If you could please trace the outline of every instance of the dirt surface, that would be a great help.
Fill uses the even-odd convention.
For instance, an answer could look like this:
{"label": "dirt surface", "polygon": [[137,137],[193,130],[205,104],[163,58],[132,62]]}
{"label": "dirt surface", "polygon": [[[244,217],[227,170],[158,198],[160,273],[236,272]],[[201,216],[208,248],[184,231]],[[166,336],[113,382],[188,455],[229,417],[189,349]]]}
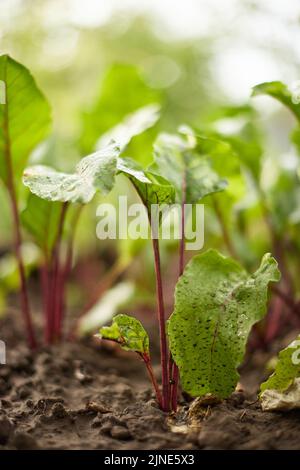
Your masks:
{"label": "dirt surface", "polygon": [[[7,365],[0,367],[0,449],[192,449],[300,449],[300,412],[281,413],[263,413],[256,401],[255,389],[259,378],[257,372],[253,373],[248,364],[242,377],[245,386],[251,393],[243,391],[235,392],[230,399],[223,403],[200,406],[199,402],[186,402],[182,399],[177,418],[167,416],[157,408],[143,365],[134,355],[121,352],[109,351],[94,344],[83,344],[70,343],[43,349],[33,355],[27,350],[21,335],[16,334],[7,322],[1,329],[1,338],[7,341]],[[12,349],[11,344],[17,345]]]}

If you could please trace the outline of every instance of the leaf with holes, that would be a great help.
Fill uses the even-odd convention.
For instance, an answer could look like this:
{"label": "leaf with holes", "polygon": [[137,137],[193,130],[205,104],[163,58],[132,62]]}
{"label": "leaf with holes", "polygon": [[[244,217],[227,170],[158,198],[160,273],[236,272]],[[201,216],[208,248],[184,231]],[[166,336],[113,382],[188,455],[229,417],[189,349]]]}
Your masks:
{"label": "leaf with holes", "polygon": [[264,317],[266,310],[268,282],[279,280],[280,276],[275,259],[268,254],[263,257],[260,267],[253,275],[249,275],[238,263],[231,259],[223,256],[213,249],[194,257],[188,264],[176,287],[175,302],[175,309],[168,323],[168,331],[172,355],[180,371],[183,389],[193,396],[200,396],[210,393],[221,398],[229,396],[236,386],[239,377],[237,370],[243,359],[248,336],[253,325]]}
{"label": "leaf with holes", "polygon": [[28,69],[7,55],[2,55],[0,58],[0,80],[3,85],[3,104],[0,104],[0,177],[8,186],[10,178],[18,179],[22,174],[24,168],[32,151],[48,133],[51,120],[50,108],[45,98],[38,88]]}
{"label": "leaf with holes", "polygon": [[147,333],[141,323],[133,317],[121,314],[114,317],[112,325],[108,327],[101,328],[98,337],[117,342],[124,350],[136,352],[136,353],[149,356],[149,338]]}
{"label": "leaf with holes", "polygon": [[91,201],[97,191],[99,191],[105,194],[111,190],[114,184],[116,170],[117,158],[120,152],[119,148],[115,143],[111,143],[110,145],[84,158],[77,164],[75,173],[70,174],[59,172],[49,167],[38,165],[26,169],[23,176],[23,182],[30,190],[34,194],[49,201],[69,202],[86,204]]}

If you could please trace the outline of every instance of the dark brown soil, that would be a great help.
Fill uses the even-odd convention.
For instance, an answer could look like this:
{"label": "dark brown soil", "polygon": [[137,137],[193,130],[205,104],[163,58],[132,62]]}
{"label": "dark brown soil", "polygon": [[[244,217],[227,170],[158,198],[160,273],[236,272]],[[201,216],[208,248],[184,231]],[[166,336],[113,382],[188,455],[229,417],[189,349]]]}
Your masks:
{"label": "dark brown soil", "polygon": [[300,449],[300,412],[281,413],[262,413],[254,392],[261,377],[248,365],[242,377],[245,388],[251,392],[243,391],[235,392],[229,400],[213,406],[200,406],[198,402],[187,403],[182,399],[177,417],[169,417],[158,409],[142,363],[133,355],[115,351],[109,351],[95,344],[71,343],[45,348],[34,354],[29,352],[20,336],[16,345],[17,336],[8,322],[1,330],[1,338],[7,342],[7,365],[0,367],[0,449],[107,449],[112,450],[153,449]]}

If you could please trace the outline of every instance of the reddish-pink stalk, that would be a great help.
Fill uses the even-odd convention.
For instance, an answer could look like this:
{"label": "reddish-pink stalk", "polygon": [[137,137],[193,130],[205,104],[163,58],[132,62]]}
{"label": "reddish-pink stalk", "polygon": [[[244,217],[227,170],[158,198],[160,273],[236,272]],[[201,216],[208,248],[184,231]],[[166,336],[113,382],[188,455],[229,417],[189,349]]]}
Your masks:
{"label": "reddish-pink stalk", "polygon": [[64,223],[67,210],[68,206],[68,203],[64,203],[62,207],[59,223],[57,237],[54,249],[53,258],[54,262],[53,277],[53,300],[54,298],[52,314],[53,318],[53,335],[55,340],[59,340],[61,335],[60,324],[60,312],[61,300],[62,276],[60,258],[61,245]]}
{"label": "reddish-pink stalk", "polygon": [[[185,214],[186,192],[186,175],[184,175],[182,183],[182,193],[181,216],[181,236],[179,246],[179,278],[183,274],[184,268],[185,239]],[[177,411],[178,397],[179,372],[178,367],[173,360],[171,356],[169,361],[173,362],[172,372],[171,395],[171,406],[173,411],[175,412]]]}
{"label": "reddish-pink stalk", "polygon": [[69,276],[72,268],[73,256],[74,242],[78,223],[83,206],[80,205],[74,216],[72,223],[72,230],[71,234],[69,238],[66,259],[65,264],[62,270],[61,285],[60,297],[59,314],[59,319],[60,331],[62,331],[65,309],[66,305],[65,292],[66,283]]}
{"label": "reddish-pink stalk", "polygon": [[148,354],[141,354],[141,356],[147,368],[148,373],[154,389],[155,391],[157,401],[160,407],[163,408],[163,401],[161,393],[155,376],[153,370],[150,357]]}
{"label": "reddish-pink stalk", "polygon": [[156,234],[152,238],[153,249],[155,266],[156,280],[157,308],[158,306],[158,319],[160,335],[160,350],[161,358],[162,380],[162,407],[163,411],[169,411],[169,405],[170,407],[169,399],[170,397],[168,369],[168,357],[167,340],[166,333],[165,316],[163,296],[163,292],[161,272],[161,268],[159,247],[159,243],[157,238],[155,238]]}
{"label": "reddish-pink stalk", "polygon": [[14,179],[12,165],[10,138],[8,126],[8,101],[4,107],[3,133],[5,142],[4,145],[4,152],[7,169],[7,185],[11,203],[14,228],[15,242],[15,251],[20,279],[21,289],[21,299],[22,311],[27,332],[29,346],[33,349],[35,349],[37,345],[35,337],[31,314],[28,296],[28,291],[24,265],[21,249],[22,241],[20,223]]}

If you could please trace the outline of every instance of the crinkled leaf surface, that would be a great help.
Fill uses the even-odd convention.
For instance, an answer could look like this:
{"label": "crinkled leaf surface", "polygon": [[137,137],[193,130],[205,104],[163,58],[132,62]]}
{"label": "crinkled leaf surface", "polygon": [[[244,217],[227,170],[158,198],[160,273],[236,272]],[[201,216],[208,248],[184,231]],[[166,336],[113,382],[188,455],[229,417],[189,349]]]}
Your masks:
{"label": "crinkled leaf surface", "polygon": [[24,168],[31,152],[36,146],[47,134],[50,126],[51,119],[50,112],[50,108],[45,98],[38,88],[28,69],[8,56],[3,54],[0,58],[0,79],[4,84],[5,100],[5,104],[0,104],[0,178],[7,184],[8,169],[11,164],[14,178],[21,176]]}
{"label": "crinkled leaf surface", "polygon": [[252,92],[252,96],[264,95],[268,95],[276,99],[290,109],[290,110],[295,116],[298,121],[300,121],[300,102],[296,103],[291,92],[285,84],[279,81],[268,82],[262,83],[254,87]]}
{"label": "crinkled leaf surface", "polygon": [[111,143],[110,145],[84,158],[77,164],[75,173],[69,174],[56,171],[49,167],[38,165],[26,169],[23,176],[23,184],[28,187],[32,193],[43,199],[51,201],[72,202],[76,202],[85,204],[91,201],[95,194],[98,190],[105,194],[111,190],[114,184],[116,170],[117,158],[120,152],[119,148],[115,143]]}
{"label": "crinkled leaf surface", "polygon": [[124,120],[119,124],[100,137],[95,147],[99,149],[109,144],[113,140],[119,145],[121,152],[127,147],[132,138],[142,133],[154,125],[158,120],[160,107],[156,104],[152,104],[139,109],[135,112],[126,116]]}
{"label": "crinkled leaf surface", "polygon": [[54,245],[57,236],[59,221],[61,215],[62,203],[56,202],[51,202],[40,198],[30,193],[28,199],[26,208],[21,212],[21,220],[23,225],[26,229],[33,237],[38,246],[42,249],[45,254],[49,255]]}
{"label": "crinkled leaf surface", "polygon": [[114,317],[112,325],[108,327],[104,327],[100,329],[100,338],[106,339],[118,342],[123,349],[129,351],[133,351],[141,354],[145,354],[149,355],[149,340],[148,335],[141,323],[133,317],[126,315],[121,314]]}
{"label": "crinkled leaf surface", "polygon": [[300,334],[298,337],[284,349],[279,353],[278,361],[274,372],[269,378],[268,380],[261,385],[261,391],[263,392],[267,390],[277,390],[282,392],[288,389],[291,384],[293,383],[294,379],[300,377]]}
{"label": "crinkled leaf surface", "polygon": [[182,193],[184,185],[186,189],[186,203],[196,203],[206,196],[210,194],[224,190],[228,183],[223,179],[213,170],[211,161],[209,155],[202,155],[195,149],[196,143],[190,143],[180,136],[168,134],[160,134],[154,145],[154,152],[155,164],[152,171],[156,171],[161,175],[166,178],[173,184],[176,189],[177,199],[181,202],[183,198]]}
{"label": "crinkled leaf surface", "polygon": [[151,214],[151,205],[156,204],[161,205],[174,203],[175,199],[175,188],[164,178],[155,174],[151,171],[145,170],[136,162],[128,158],[119,158],[117,165],[118,172],[126,175],[130,180],[134,186],[142,200],[149,214]]}
{"label": "crinkled leaf surface", "polygon": [[188,264],[177,284],[175,298],[175,309],[168,323],[168,331],[170,342],[170,348],[175,361],[179,368],[184,390],[194,396],[200,396],[209,393],[222,398],[229,396],[234,389],[238,380],[237,368],[243,360],[247,339],[252,326],[266,314],[267,290],[269,281],[278,281],[280,276],[275,259],[268,254],[263,257],[260,267],[253,275],[249,275],[238,263],[231,259],[223,256],[213,249],[202,254],[195,256]]}

